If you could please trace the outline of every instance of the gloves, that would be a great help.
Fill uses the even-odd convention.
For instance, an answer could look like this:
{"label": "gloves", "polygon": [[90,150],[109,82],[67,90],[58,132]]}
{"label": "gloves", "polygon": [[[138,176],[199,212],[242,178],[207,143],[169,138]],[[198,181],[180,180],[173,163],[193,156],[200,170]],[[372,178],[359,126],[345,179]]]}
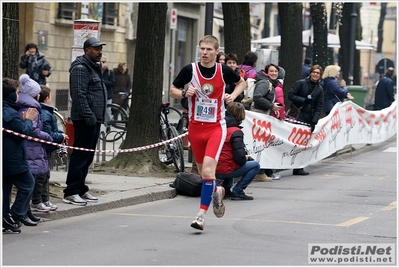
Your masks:
{"label": "gloves", "polygon": [[311,132],[313,132],[315,128],[316,124],[315,125],[312,121],[310,124],[311,130]]}
{"label": "gloves", "polygon": [[305,102],[303,103],[308,104],[312,104],[312,99],[305,99]]}

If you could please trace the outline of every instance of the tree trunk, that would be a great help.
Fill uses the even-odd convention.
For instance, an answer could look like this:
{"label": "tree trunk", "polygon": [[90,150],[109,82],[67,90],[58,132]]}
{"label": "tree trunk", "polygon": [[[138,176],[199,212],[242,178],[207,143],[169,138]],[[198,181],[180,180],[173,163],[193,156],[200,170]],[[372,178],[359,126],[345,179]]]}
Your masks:
{"label": "tree trunk", "polygon": [[380,17],[378,25],[378,39],[377,44],[376,53],[380,53],[382,52],[383,34],[383,26],[386,14],[386,9],[387,3],[381,3]]}
{"label": "tree trunk", "polygon": [[2,39],[3,47],[2,56],[3,60],[2,65],[2,76],[18,80],[19,72],[18,73],[19,61],[19,52],[18,48],[19,42],[19,3],[3,3],[2,5],[3,23],[2,27],[3,35]]}
{"label": "tree trunk", "polygon": [[284,81],[284,99],[287,110],[291,103],[288,99],[288,92],[290,88],[297,80],[301,78],[301,70],[303,54],[302,31],[303,27],[302,16],[302,3],[278,3],[278,7],[281,29],[281,43],[279,55],[279,65],[285,69],[286,75]]}
{"label": "tree trunk", "polygon": [[[341,68],[342,77],[349,83],[350,61],[350,49],[352,45],[356,46],[350,42],[351,38],[351,31],[352,19],[353,5],[356,5],[356,11],[357,15],[356,22],[355,40],[362,39],[358,37],[361,33],[360,18],[360,4],[356,3],[345,3],[343,9],[342,26],[341,24],[339,30],[340,44],[341,48],[339,50],[339,64]],[[355,47],[354,51],[353,72],[353,84],[360,84],[360,53]]]}
{"label": "tree trunk", "polygon": [[[122,147],[123,149],[140,147],[154,144],[159,142],[160,122],[160,115],[162,99],[163,66],[165,43],[166,16],[167,12],[167,3],[139,3],[136,50],[135,55],[132,94],[132,100],[129,117],[126,139]],[[150,149],[140,150],[134,152],[120,153],[107,164],[107,167],[124,168],[135,173],[143,173],[158,172],[166,169],[166,166],[160,162],[159,155],[159,147]]]}
{"label": "tree trunk", "polygon": [[328,51],[329,53],[327,38],[328,33],[327,26],[327,21],[326,8],[324,3],[310,3],[311,14],[313,27],[313,47],[312,64],[317,64],[321,66],[324,70],[327,65],[329,61],[328,56]]}
{"label": "tree trunk", "polygon": [[262,38],[265,38],[270,37],[270,18],[272,6],[272,3],[265,3],[264,16],[264,23],[262,33]]}
{"label": "tree trunk", "polygon": [[241,64],[243,62],[245,54],[251,49],[251,31],[250,18],[249,3],[226,3],[222,3],[223,12],[224,26],[225,48],[225,53],[235,53],[238,58],[238,64]]}

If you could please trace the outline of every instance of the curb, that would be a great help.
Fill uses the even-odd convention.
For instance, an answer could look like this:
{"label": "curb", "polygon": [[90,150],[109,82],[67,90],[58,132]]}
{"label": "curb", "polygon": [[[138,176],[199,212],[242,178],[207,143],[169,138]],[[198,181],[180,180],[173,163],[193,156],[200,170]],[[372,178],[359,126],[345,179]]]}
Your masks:
{"label": "curb", "polygon": [[175,189],[165,190],[165,188],[161,186],[157,186],[144,193],[142,190],[139,194],[137,191],[120,193],[116,192],[112,192],[106,195],[99,196],[99,201],[96,203],[89,203],[85,206],[79,206],[62,203],[58,203],[58,208],[56,211],[48,213],[36,213],[34,214],[42,218],[42,221],[46,221],[55,220],[78,216],[113,209],[129,206],[151,202],[166,199],[170,199],[176,197],[177,194]]}

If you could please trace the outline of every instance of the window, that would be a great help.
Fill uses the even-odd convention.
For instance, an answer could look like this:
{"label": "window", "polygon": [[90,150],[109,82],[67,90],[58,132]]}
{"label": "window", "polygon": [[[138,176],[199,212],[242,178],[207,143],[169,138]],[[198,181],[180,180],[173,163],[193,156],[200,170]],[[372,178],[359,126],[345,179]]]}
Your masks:
{"label": "window", "polygon": [[57,19],[75,20],[79,18],[79,14],[78,9],[79,4],[77,3],[59,3],[58,6]]}
{"label": "window", "polygon": [[54,92],[56,92],[56,101],[55,105],[58,109],[60,111],[68,111],[68,106],[69,90],[67,89],[58,89]]}
{"label": "window", "polygon": [[119,3],[103,3],[103,14],[102,23],[103,25],[107,25],[118,26],[119,24],[118,17],[119,19]]}

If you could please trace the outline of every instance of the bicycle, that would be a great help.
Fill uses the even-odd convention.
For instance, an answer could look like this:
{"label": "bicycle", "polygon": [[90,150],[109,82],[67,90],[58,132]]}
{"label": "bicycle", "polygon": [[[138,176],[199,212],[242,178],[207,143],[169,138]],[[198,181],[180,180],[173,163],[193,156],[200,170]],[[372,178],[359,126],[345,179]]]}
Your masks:
{"label": "bicycle", "polygon": [[[119,92],[119,94],[123,100],[122,106],[115,103],[107,104],[107,109],[109,109],[111,117],[109,121],[108,120],[109,131],[105,131],[106,133],[105,138],[106,142],[114,142],[124,137],[127,130],[127,126],[129,114],[131,99],[131,92]],[[182,116],[182,113],[177,109],[173,107],[169,107],[169,123],[175,127],[177,127]],[[123,106],[127,105],[126,111]],[[100,138],[102,141],[103,137],[101,134]]]}
{"label": "bicycle", "polygon": [[[67,169],[68,157],[67,151],[65,147],[58,147],[56,151],[52,152],[50,157],[49,162],[50,169],[54,167],[55,166],[57,171],[58,171],[58,167],[62,165],[65,165],[66,170]],[[66,133],[66,120],[64,116],[59,113],[57,109],[54,109],[53,114],[55,117],[57,121],[57,126],[59,130],[63,131],[63,133]]]}
{"label": "bicycle", "polygon": [[[165,157],[160,155],[160,159],[162,163],[168,165],[173,163],[176,172],[184,172],[185,165],[184,158],[184,147],[182,138],[173,141],[168,143],[160,147],[160,152],[164,151]],[[160,140],[165,141],[170,140],[179,136],[180,135],[175,126],[170,123],[168,118],[171,108],[169,102],[163,102],[161,107],[160,128]]]}
{"label": "bicycle", "polygon": [[[181,120],[182,116],[181,112],[175,108],[170,106],[170,102],[163,102],[161,106],[160,125],[160,134],[159,132],[160,142],[172,139],[180,135],[176,128]],[[108,142],[114,142],[124,137],[127,131],[128,117],[127,111],[120,105],[113,103],[106,106],[111,109],[111,120],[107,121],[111,129],[105,136],[105,140]],[[177,172],[184,172],[184,147],[182,139],[179,139],[160,146],[160,161],[167,165],[173,164]],[[120,92],[120,94],[125,101],[128,101],[131,97],[131,93]],[[100,135],[101,140],[103,136],[104,135]],[[172,122],[170,118],[174,118]],[[121,145],[122,147],[123,141]]]}

